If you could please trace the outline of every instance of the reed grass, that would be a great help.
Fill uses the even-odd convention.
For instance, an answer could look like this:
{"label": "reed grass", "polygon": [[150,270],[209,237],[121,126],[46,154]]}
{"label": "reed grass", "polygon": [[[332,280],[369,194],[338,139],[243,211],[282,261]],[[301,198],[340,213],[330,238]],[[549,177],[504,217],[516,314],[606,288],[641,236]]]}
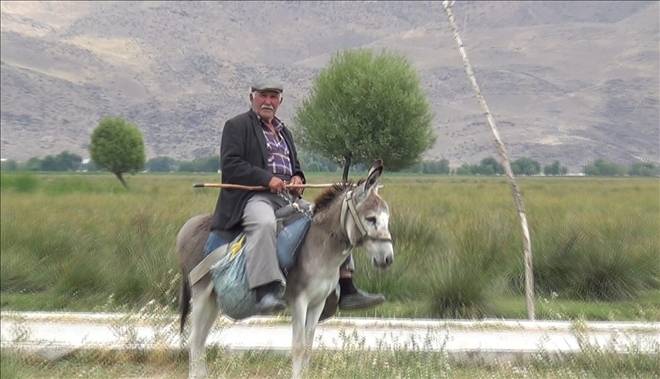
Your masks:
{"label": "reed grass", "polygon": [[[130,188],[126,191],[111,174],[87,174],[3,173],[1,189],[1,256],[0,289],[5,298],[15,299],[28,294],[57,297],[63,301],[50,303],[50,307],[81,307],[71,302],[88,303],[90,308],[111,298],[115,307],[134,308],[152,300],[174,308],[180,282],[174,245],[177,231],[190,216],[214,210],[218,189],[193,189],[193,182],[219,182],[219,175],[139,175],[127,177]],[[504,297],[522,297],[523,272],[522,239],[518,218],[506,180],[500,177],[445,177],[425,175],[390,175],[386,171],[381,194],[391,207],[391,227],[396,253],[392,269],[383,272],[372,268],[361,249],[355,250],[357,284],[368,291],[384,293],[391,302],[424,304],[419,313],[436,317],[466,317],[501,316],[497,302]],[[635,301],[660,289],[660,182],[655,178],[520,178],[533,243],[535,287],[538,296],[603,304]],[[307,181],[317,183],[339,180],[339,174],[311,174]],[[308,189],[304,196],[311,200],[322,190]],[[3,309],[13,306],[3,301]],[[656,311],[646,317],[657,317]]]}

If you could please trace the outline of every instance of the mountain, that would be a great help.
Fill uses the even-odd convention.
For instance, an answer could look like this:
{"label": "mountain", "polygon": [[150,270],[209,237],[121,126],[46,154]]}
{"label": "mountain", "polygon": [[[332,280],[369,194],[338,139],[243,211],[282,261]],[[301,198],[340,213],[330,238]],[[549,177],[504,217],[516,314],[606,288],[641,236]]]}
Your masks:
{"label": "mountain", "polygon": [[[497,155],[492,135],[469,82],[440,1],[412,2],[312,2],[290,1],[268,2],[36,2],[2,1],[1,6],[1,157],[20,160],[68,150],[86,157],[90,133],[104,115],[122,116],[139,125],[144,135],[148,158],[163,154],[180,160],[218,154],[221,133],[225,120],[248,109],[249,84],[259,74],[279,75],[286,83],[285,100],[277,114],[290,123],[297,106],[308,93],[315,75],[327,64],[332,53],[344,48],[385,48],[405,53],[417,68],[435,112],[434,128],[438,136],[437,144],[425,155],[429,158],[447,158],[453,166]],[[660,163],[660,11],[659,2],[580,2],[491,2],[457,1],[452,8],[476,75],[511,159],[528,156],[546,164],[557,158],[574,173],[598,157],[625,163],[648,160]]]}

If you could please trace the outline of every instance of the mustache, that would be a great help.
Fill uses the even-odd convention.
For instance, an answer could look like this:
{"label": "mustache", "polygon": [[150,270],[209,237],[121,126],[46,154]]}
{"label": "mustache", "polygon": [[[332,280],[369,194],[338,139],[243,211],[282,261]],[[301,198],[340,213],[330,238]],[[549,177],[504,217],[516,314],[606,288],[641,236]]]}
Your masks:
{"label": "mustache", "polygon": [[274,108],[270,105],[263,105],[262,104],[261,109],[267,109],[274,110]]}

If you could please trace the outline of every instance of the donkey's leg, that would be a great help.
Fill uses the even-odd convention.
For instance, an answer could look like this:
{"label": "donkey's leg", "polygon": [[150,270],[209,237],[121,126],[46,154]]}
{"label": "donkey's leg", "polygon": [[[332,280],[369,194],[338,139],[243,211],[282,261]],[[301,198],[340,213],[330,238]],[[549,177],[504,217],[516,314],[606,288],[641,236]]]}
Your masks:
{"label": "donkey's leg", "polygon": [[189,379],[205,378],[207,375],[205,343],[209,332],[217,316],[219,311],[213,291],[213,283],[209,274],[192,287],[192,318],[190,342],[190,355],[189,360],[190,364],[189,371]]}
{"label": "donkey's leg", "polygon": [[308,308],[306,316],[305,329],[305,337],[306,337],[304,354],[303,363],[303,369],[308,368],[311,355],[313,348],[313,344],[316,326],[318,325],[318,321],[321,314],[324,308],[325,302],[322,302],[312,308]]}
{"label": "donkey's leg", "polygon": [[304,351],[306,342],[305,337],[305,326],[307,306],[307,301],[299,298],[296,298],[290,306],[290,310],[292,318],[292,379],[299,379],[301,375],[303,367]]}

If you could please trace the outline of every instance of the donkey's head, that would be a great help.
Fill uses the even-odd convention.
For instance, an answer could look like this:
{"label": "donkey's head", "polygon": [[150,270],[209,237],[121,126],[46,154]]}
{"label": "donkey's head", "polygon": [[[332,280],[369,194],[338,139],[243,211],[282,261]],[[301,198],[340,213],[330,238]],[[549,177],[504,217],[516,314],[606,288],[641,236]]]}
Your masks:
{"label": "donkey's head", "polygon": [[366,179],[359,182],[357,186],[346,194],[342,206],[340,223],[352,246],[363,245],[370,256],[372,263],[379,268],[387,268],[393,263],[394,251],[389,226],[389,208],[387,204],[378,194],[383,167],[382,159],[378,159],[371,165]]}

